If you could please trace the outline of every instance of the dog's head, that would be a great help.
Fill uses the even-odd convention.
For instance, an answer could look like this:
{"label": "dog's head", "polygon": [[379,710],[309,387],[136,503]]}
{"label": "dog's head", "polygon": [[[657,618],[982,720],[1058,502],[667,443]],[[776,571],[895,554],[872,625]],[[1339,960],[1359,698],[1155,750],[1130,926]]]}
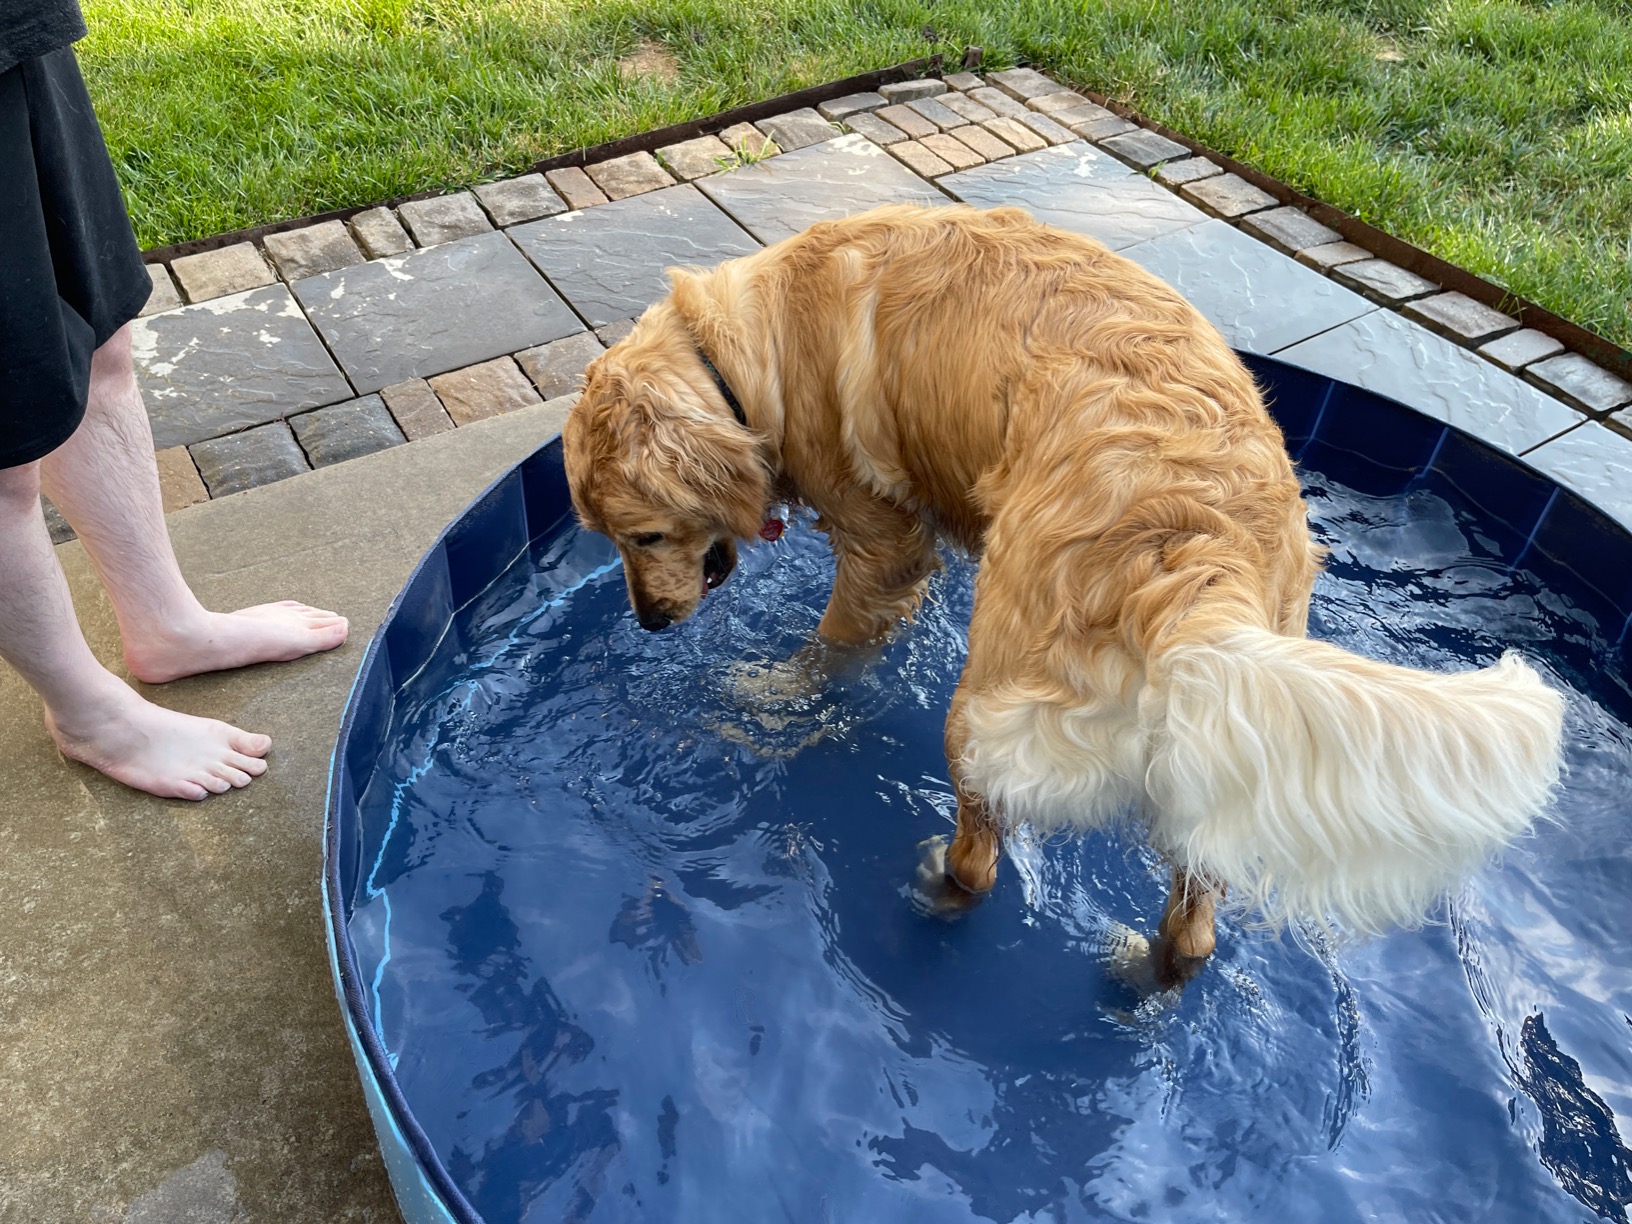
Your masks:
{"label": "dog's head", "polygon": [[622,555],[631,604],[642,627],[660,630],[691,615],[707,591],[722,584],[736,564],[736,541],[753,537],[762,525],[772,483],[755,434],[734,419],[690,344],[659,344],[644,327],[591,363],[581,396],[563,430],[565,466],[574,505],[584,526],[611,537]]}

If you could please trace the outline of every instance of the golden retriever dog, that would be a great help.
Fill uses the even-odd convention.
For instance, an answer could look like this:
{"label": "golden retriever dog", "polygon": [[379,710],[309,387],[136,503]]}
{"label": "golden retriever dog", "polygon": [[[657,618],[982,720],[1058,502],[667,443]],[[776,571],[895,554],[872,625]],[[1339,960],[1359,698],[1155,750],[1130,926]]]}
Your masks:
{"label": "golden retriever dog", "polygon": [[943,540],[979,558],[967,661],[949,710],[944,743],[959,810],[943,873],[973,899],[992,888],[1006,829],[1085,830],[1130,813],[1174,867],[1172,892],[1151,951],[1160,985],[1188,981],[1214,949],[1214,902],[1226,895],[1270,921],[1335,919],[1357,933],[1417,922],[1434,900],[1525,829],[1545,805],[1560,773],[1562,700],[1513,654],[1487,669],[1440,675],[1369,660],[1305,636],[1312,585],[1321,565],[1291,461],[1250,374],[1208,322],[1173,289],[1091,239],[1042,226],[1021,211],[897,206],[831,222],[709,271],[672,271],[672,291],[593,364],[563,433],[567,474],[580,521],[617,543],[638,621],[654,631],[686,619],[782,500],[811,507],[836,556],[836,579],[818,631],[826,644],[873,643],[915,613]]}

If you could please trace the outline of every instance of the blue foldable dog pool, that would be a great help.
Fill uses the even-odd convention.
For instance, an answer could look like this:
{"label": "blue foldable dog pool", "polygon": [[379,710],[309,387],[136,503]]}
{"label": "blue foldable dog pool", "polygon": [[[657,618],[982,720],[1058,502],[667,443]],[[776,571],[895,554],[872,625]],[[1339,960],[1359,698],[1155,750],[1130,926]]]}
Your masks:
{"label": "blue foldable dog pool", "polygon": [[1156,858],[1124,834],[1014,847],[986,904],[954,923],[924,915],[911,889],[917,842],[951,828],[941,722],[963,658],[971,569],[950,559],[919,622],[874,664],[814,695],[771,697],[757,678],[803,643],[821,614],[831,570],[824,541],[805,524],[744,554],[739,573],[676,631],[645,634],[630,615],[615,550],[573,523],[557,442],[543,448],[486,492],[424,558],[367,651],[339,736],[329,794],[325,891],[335,983],[398,1202],[410,1223],[1051,1221],[1625,1221],[1632,1192],[1632,670],[1632,537],[1571,493],[1459,432],[1377,396],[1267,359],[1249,358],[1303,471],[1312,519],[1332,558],[1316,591],[1311,632],[1377,658],[1444,669],[1483,665],[1515,646],[1568,694],[1568,772],[1555,814],[1417,930],[1345,947],[1220,920],[1218,954],[1179,999],[1141,999],[1105,968],[1117,930],[1155,922],[1168,879]]}

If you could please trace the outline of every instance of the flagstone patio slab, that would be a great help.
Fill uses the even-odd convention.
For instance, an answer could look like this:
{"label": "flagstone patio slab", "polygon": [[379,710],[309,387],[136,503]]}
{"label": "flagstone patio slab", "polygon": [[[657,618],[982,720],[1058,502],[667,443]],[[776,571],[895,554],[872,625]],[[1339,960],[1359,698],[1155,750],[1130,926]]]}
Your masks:
{"label": "flagstone patio slab", "polygon": [[667,292],[666,268],[677,265],[710,265],[758,250],[760,244],[691,184],[681,184],[581,211],[565,213],[513,228],[509,233],[517,245],[592,327],[636,315]]}
{"label": "flagstone patio slab", "polygon": [[1012,205],[1025,208],[1042,222],[1092,236],[1115,250],[1203,223],[1208,216],[1112,157],[1076,140],[948,176],[940,180],[942,187],[962,201],[984,208]]}
{"label": "flagstone patio slab", "polygon": [[816,222],[847,216],[889,203],[947,204],[948,197],[859,134],[850,134],[726,173],[697,181],[697,187],[761,242],[768,244],[796,234]]}
{"label": "flagstone patio slab", "polygon": [[287,288],[276,284],[135,320],[132,326],[133,354],[157,449],[189,444],[281,418],[286,415],[354,397],[353,392]]}
{"label": "flagstone patio slab", "polygon": [[1589,421],[1527,454],[1524,460],[1577,493],[1632,531],[1632,441],[1598,423]]}
{"label": "flagstone patio slab", "polygon": [[361,395],[408,379],[437,374],[524,349],[582,330],[582,324],[503,232],[493,231],[302,280],[291,287]]}
{"label": "flagstone patio slab", "polygon": [[1281,359],[1382,394],[1461,429],[1509,453],[1520,454],[1579,424],[1580,415],[1469,351],[1388,310],[1377,310],[1275,354]]}
{"label": "flagstone patio slab", "polygon": [[1368,301],[1220,220],[1211,220],[1125,249],[1121,253],[1172,285],[1217,326],[1231,346],[1266,355],[1377,309]]}

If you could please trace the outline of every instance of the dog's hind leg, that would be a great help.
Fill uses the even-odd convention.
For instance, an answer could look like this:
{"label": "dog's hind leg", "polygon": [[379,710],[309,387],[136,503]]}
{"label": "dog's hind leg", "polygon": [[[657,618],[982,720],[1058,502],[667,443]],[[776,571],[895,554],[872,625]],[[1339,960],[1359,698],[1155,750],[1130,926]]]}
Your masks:
{"label": "dog's hind leg", "polygon": [[963,687],[954,696],[945,731],[946,754],[957,803],[957,825],[949,846],[944,835],[921,842],[918,888],[935,911],[946,915],[976,906],[993,887],[1002,850],[1002,833],[984,798],[970,788],[963,777],[962,760],[967,736],[963,712]]}
{"label": "dog's hind leg", "polygon": [[1163,990],[1179,987],[1198,975],[1215,948],[1214,913],[1218,895],[1212,885],[1176,866],[1173,870],[1170,894],[1151,951],[1156,981]]}

